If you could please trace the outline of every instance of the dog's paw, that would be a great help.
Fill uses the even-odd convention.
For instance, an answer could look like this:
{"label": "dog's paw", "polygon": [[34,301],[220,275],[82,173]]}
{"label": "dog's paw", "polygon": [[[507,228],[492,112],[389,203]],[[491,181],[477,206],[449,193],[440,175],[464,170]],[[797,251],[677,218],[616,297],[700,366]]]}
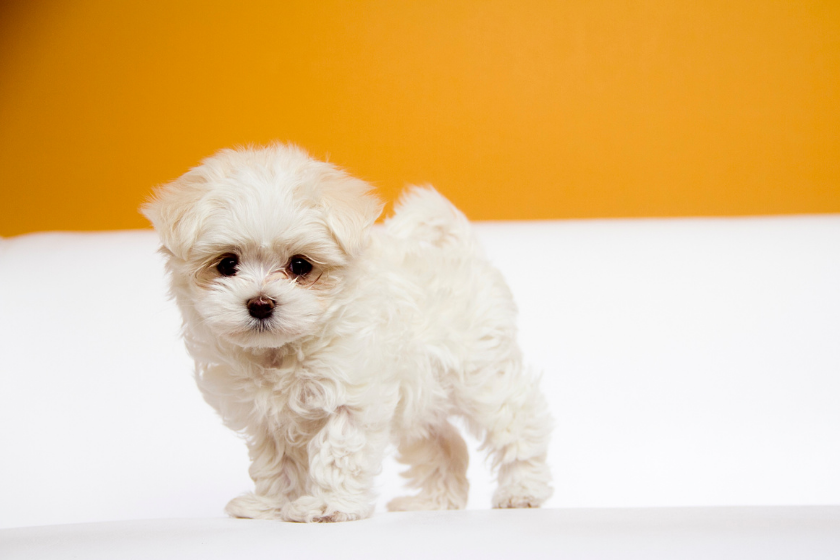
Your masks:
{"label": "dog's paw", "polygon": [[232,499],[225,508],[225,512],[232,517],[240,518],[261,519],[278,519],[280,515],[280,511],[281,503],[272,499],[252,493],[247,493]]}
{"label": "dog's paw", "polygon": [[359,520],[370,516],[373,508],[367,504],[355,504],[351,502],[342,504],[332,503],[324,499],[311,496],[302,496],[294,501],[286,504],[281,508],[279,517],[285,521],[300,522],[339,522]]}
{"label": "dog's paw", "polygon": [[541,506],[542,501],[532,496],[508,496],[504,497],[494,497],[493,504],[493,508],[507,509],[512,508],[536,508]]}
{"label": "dog's paw", "polygon": [[466,505],[465,500],[460,500],[450,496],[430,496],[421,493],[415,496],[406,496],[394,498],[386,506],[387,510],[392,512],[401,511],[441,510],[463,509]]}
{"label": "dog's paw", "polygon": [[552,490],[550,486],[543,484],[539,484],[523,485],[525,484],[506,487],[497,489],[493,497],[492,504],[492,508],[536,508],[541,506],[552,494]]}

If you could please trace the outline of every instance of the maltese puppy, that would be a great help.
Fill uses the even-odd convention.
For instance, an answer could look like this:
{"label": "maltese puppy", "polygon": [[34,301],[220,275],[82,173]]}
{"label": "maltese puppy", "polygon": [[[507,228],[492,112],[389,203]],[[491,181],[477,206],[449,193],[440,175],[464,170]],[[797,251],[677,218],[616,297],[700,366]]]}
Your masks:
{"label": "maltese puppy", "polygon": [[551,496],[550,471],[545,462],[551,426],[546,403],[533,376],[525,372],[516,339],[515,304],[502,276],[483,255],[464,215],[432,188],[410,188],[383,227],[372,227],[383,207],[369,185],[295,147],[280,144],[258,149],[222,150],[175,181],[161,187],[142,211],[159,233],[175,300],[183,316],[185,344],[195,361],[197,385],[228,427],[246,436],[255,491],[232,500],[225,509],[231,516],[304,522],[358,520],[372,514],[373,484],[389,442],[396,445],[409,485],[420,492],[390,501],[389,511],[465,508],[468,494],[466,444],[449,417],[462,417],[489,453],[499,482],[491,503],[498,508],[537,507]]}

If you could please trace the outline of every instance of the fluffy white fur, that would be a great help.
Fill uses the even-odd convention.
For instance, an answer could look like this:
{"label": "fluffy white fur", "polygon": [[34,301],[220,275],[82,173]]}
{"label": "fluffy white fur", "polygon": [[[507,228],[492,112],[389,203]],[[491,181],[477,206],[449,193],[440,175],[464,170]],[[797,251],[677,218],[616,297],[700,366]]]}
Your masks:
{"label": "fluffy white fur", "polygon": [[[551,495],[550,472],[545,462],[551,422],[535,378],[524,371],[516,337],[514,301],[501,275],[484,257],[463,214],[432,188],[411,188],[382,228],[371,227],[382,210],[369,185],[293,146],[275,145],[259,149],[223,150],[159,191],[143,210],[160,235],[175,298],[184,318],[184,338],[195,361],[197,386],[229,427],[247,437],[255,492],[232,499],[225,510],[232,516],[309,522],[356,520],[372,514],[372,486],[388,442],[396,444],[410,484],[419,493],[390,501],[389,510],[464,508],[468,494],[466,445],[448,418],[460,415],[483,441],[499,476],[493,507],[537,507]],[[260,296],[276,303],[272,315],[264,320],[251,316],[246,302]],[[218,265],[227,256],[237,259],[235,275],[224,275]],[[313,270],[296,276],[291,257],[307,259]]]}

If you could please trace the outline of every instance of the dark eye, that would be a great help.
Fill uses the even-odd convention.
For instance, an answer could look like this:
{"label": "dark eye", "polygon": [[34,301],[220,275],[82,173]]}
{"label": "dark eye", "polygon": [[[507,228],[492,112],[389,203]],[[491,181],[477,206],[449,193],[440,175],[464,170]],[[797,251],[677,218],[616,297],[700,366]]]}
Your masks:
{"label": "dark eye", "polygon": [[216,267],[220,274],[224,276],[232,276],[236,275],[238,263],[239,263],[237,255],[225,255],[220,261]]}
{"label": "dark eye", "polygon": [[289,263],[288,268],[292,275],[297,276],[304,276],[312,270],[313,266],[310,262],[301,256],[297,255],[292,258]]}

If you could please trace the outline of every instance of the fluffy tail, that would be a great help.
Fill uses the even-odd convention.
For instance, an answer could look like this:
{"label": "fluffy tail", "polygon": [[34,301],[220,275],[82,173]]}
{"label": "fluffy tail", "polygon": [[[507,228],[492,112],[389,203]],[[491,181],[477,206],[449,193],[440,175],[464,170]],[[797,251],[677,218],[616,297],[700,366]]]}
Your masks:
{"label": "fluffy tail", "polygon": [[447,247],[456,246],[474,248],[476,244],[469,222],[463,213],[431,186],[420,187],[411,185],[403,192],[395,206],[394,215],[384,222],[387,230],[393,237],[407,241],[439,247]]}

